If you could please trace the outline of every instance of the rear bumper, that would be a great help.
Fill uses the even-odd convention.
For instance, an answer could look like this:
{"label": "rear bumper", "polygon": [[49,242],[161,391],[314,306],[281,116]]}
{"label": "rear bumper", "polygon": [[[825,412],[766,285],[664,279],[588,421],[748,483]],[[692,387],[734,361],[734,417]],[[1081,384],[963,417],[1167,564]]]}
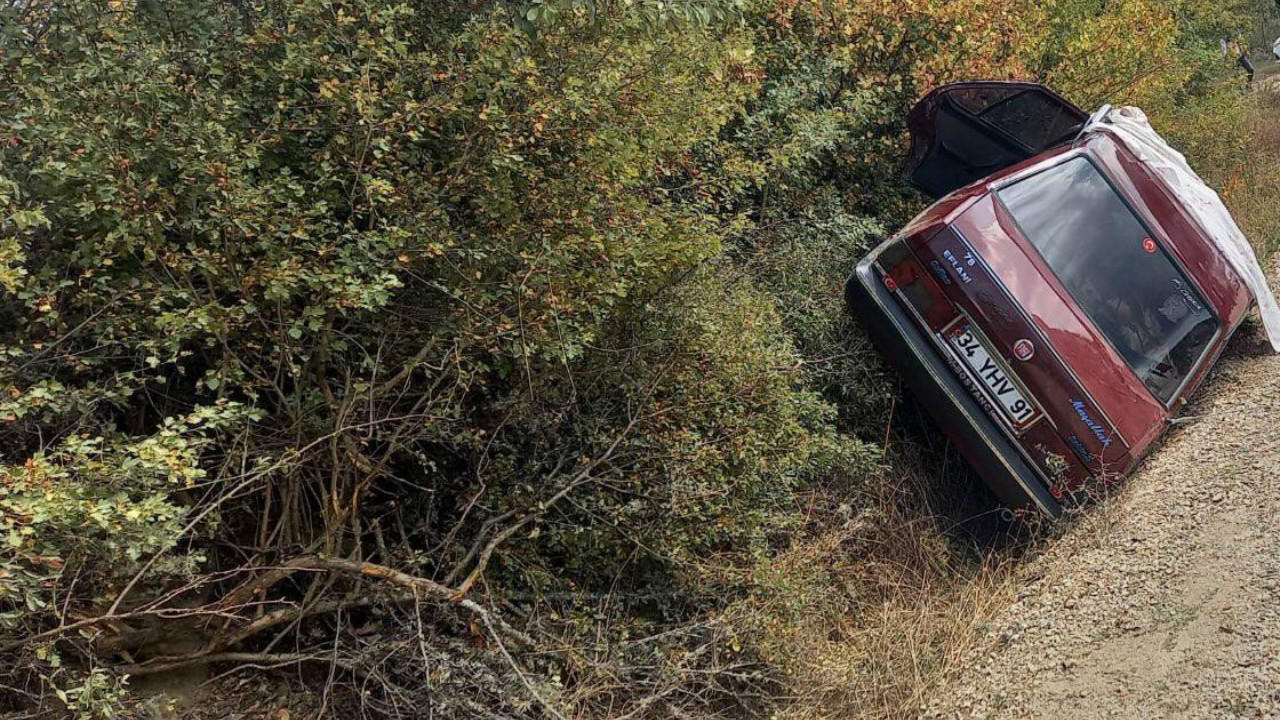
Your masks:
{"label": "rear bumper", "polygon": [[1064,508],[1050,493],[1040,473],[969,393],[941,357],[933,341],[885,287],[876,263],[887,242],[862,260],[846,284],[845,295],[847,305],[880,350],[895,366],[913,392],[994,493],[1004,502],[1013,507],[1035,508],[1052,518],[1060,517]]}

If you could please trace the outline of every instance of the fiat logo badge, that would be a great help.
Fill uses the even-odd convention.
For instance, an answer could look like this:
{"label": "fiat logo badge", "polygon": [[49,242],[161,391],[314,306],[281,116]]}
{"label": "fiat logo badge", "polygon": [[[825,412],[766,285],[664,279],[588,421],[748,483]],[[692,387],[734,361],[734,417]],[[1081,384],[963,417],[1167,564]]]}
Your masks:
{"label": "fiat logo badge", "polygon": [[1013,346],[1014,353],[1017,358],[1022,361],[1028,361],[1035,355],[1035,348],[1032,342],[1027,339],[1020,339]]}

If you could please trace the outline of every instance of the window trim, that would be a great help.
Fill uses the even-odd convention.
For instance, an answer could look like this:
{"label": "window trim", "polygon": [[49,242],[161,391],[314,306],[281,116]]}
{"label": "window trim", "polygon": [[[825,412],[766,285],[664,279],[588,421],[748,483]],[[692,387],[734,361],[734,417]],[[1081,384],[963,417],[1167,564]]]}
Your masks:
{"label": "window trim", "polygon": [[[1209,300],[1200,283],[1186,268],[1175,249],[1163,234],[1154,232],[1146,215],[1118,186],[1104,166],[1082,146],[1054,158],[1052,163],[1039,165],[1005,179],[990,189],[996,203],[1017,229],[1023,244],[1030,249],[1053,277],[1079,315],[1101,336],[1108,346],[1156,403],[1168,412],[1177,404],[1185,401],[1184,394],[1192,380],[1199,376],[1214,347],[1220,342],[1225,330],[1221,315]],[[1079,158],[1089,163],[1108,185],[1112,191],[1138,222],[1148,236],[1160,243],[1160,249],[1182,276],[1194,287],[1217,326],[1214,335],[1210,337],[1201,354],[1182,379],[1168,401],[1163,400],[1153,392],[1144,379],[1139,376],[1110,338],[1089,315],[1034,243],[1001,196],[1001,191],[1013,185],[1030,179]]]}

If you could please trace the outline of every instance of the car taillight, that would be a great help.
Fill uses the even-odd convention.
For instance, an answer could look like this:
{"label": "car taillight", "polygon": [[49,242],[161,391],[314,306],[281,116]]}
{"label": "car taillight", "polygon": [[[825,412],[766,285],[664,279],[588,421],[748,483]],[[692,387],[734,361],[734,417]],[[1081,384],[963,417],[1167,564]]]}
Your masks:
{"label": "car taillight", "polygon": [[931,275],[904,243],[895,243],[885,250],[879,258],[886,288],[906,303],[928,326],[928,330],[936,333],[956,317],[956,309]]}

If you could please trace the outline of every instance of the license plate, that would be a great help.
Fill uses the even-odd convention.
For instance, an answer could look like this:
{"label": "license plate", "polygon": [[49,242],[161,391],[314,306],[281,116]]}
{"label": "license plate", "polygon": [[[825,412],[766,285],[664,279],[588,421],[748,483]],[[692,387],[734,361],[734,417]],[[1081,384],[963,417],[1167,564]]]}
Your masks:
{"label": "license plate", "polygon": [[1016,383],[1011,380],[1001,364],[997,362],[982,340],[972,331],[968,322],[962,320],[945,331],[943,336],[949,347],[960,362],[971,385],[980,388],[979,392],[990,402],[1000,409],[1000,414],[1016,431],[1027,427],[1038,419],[1039,411],[1024,395]]}

